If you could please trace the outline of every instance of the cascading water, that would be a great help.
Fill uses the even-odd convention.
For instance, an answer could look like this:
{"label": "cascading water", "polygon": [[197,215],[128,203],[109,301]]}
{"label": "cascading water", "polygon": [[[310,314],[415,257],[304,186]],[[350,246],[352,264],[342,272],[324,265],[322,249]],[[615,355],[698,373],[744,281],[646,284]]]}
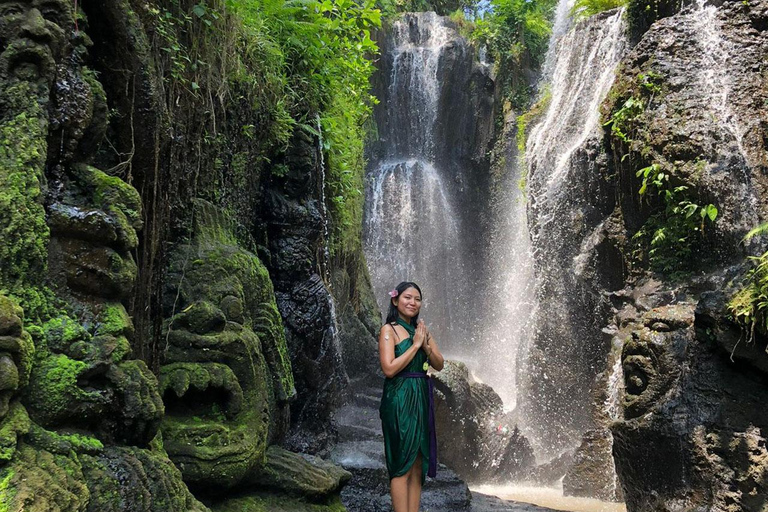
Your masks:
{"label": "cascading water", "polygon": [[[577,444],[580,436],[590,423],[590,385],[607,352],[599,319],[603,317],[604,301],[583,278],[586,253],[592,253],[601,240],[604,220],[610,212],[597,211],[592,199],[597,192],[591,161],[585,154],[589,146],[599,147],[601,136],[599,109],[613,82],[615,70],[625,51],[625,28],[622,11],[611,11],[578,23],[563,33],[568,24],[567,19],[559,19],[551,42],[542,94],[550,96],[549,105],[543,117],[531,130],[526,147],[529,194],[528,220],[534,254],[536,295],[539,303],[531,345],[521,363],[519,392],[520,416],[525,432],[531,436],[538,454],[547,457]],[[557,13],[570,11],[573,0],[560,0]]]}
{"label": "cascading water", "polygon": [[729,97],[733,89],[732,79],[726,71],[734,46],[724,39],[721,32],[716,6],[708,4],[706,0],[696,0],[695,8],[692,13],[695,31],[701,51],[701,61],[699,65],[699,85],[710,100],[709,104],[713,114],[724,129],[734,137],[741,153],[744,154],[742,139],[745,131],[729,104]]}
{"label": "cascading water", "polygon": [[381,163],[373,176],[369,191],[367,224],[369,228],[366,240],[366,252],[374,286],[378,296],[387,297],[386,291],[393,287],[401,280],[406,279],[416,281],[429,296],[424,314],[430,319],[430,330],[443,333],[449,332],[451,326],[450,319],[454,313],[450,299],[451,290],[445,275],[460,275],[461,264],[454,250],[460,243],[455,215],[446,195],[442,180],[431,163],[417,159]]}
{"label": "cascading water", "polygon": [[445,102],[456,101],[444,84],[461,83],[463,77],[449,76],[456,60],[471,58],[465,42],[443,17],[429,12],[404,14],[387,32],[387,40],[382,46],[382,63],[379,71],[383,85],[377,93],[381,101],[376,113],[379,137],[378,152],[370,161],[367,177],[364,246],[375,292],[383,311],[388,307],[387,292],[404,279],[414,281],[422,287],[425,300],[423,317],[441,345],[456,358],[460,347],[457,341],[466,338],[469,331],[466,306],[469,279],[466,272],[466,256],[469,244],[464,234],[463,219],[457,215],[457,205],[462,199],[455,168],[445,160],[447,133]]}

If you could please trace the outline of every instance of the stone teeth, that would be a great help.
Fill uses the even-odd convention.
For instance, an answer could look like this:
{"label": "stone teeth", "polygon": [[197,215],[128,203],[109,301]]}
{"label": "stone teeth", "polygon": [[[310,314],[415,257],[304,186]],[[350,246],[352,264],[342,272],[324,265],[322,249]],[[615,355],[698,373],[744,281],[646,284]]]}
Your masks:
{"label": "stone teeth", "polygon": [[188,391],[191,386],[200,391],[204,391],[210,388],[219,388],[227,391],[227,399],[225,404],[221,404],[225,409],[226,416],[233,416],[241,411],[243,399],[243,393],[237,378],[229,366],[219,363],[173,363],[165,366],[161,369],[160,384],[160,393],[164,393],[171,388],[178,398],[182,398]]}

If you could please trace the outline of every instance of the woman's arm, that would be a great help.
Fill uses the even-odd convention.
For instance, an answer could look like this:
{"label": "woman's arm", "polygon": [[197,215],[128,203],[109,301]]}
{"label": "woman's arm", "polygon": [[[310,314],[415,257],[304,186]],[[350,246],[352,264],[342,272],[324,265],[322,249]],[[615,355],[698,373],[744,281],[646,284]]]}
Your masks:
{"label": "woman's arm", "polygon": [[444,358],[440,351],[436,342],[429,332],[428,334],[425,342],[422,347],[427,355],[430,364],[435,370],[440,371],[444,368]]}
{"label": "woman's arm", "polygon": [[424,338],[424,329],[423,327],[420,335],[418,326],[417,333],[414,335],[413,344],[402,354],[395,359],[394,350],[395,343],[393,338],[395,333],[394,328],[387,323],[380,329],[379,342],[379,349],[380,363],[382,370],[386,377],[391,378],[395,376],[407,366],[422,346]]}

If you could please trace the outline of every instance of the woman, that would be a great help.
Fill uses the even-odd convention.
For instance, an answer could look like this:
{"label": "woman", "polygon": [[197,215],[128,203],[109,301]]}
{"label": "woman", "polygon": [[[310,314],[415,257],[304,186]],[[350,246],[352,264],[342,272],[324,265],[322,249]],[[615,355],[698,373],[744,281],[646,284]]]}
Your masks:
{"label": "woman", "polygon": [[385,446],[386,461],[390,479],[392,503],[395,512],[419,512],[421,490],[426,474],[434,478],[436,467],[436,446],[431,380],[426,374],[429,364],[438,371],[443,368],[444,360],[435,341],[431,336],[423,321],[418,319],[422,301],[421,289],[413,282],[402,282],[389,293],[391,298],[386,324],[381,328],[379,339],[379,353],[381,367],[386,377],[380,410]]}

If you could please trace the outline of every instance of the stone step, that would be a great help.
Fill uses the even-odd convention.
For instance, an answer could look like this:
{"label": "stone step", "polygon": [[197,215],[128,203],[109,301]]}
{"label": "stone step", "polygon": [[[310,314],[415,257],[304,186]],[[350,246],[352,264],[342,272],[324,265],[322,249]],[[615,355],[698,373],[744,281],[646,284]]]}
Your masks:
{"label": "stone step", "polygon": [[336,426],[340,441],[354,441],[371,439],[372,440],[376,440],[383,443],[383,435],[380,428],[376,429],[371,428],[361,425],[338,425]]}
{"label": "stone step", "polygon": [[361,407],[367,407],[372,409],[378,411],[381,399],[381,389],[376,392],[372,391],[374,390],[370,390],[366,392],[361,392],[355,393],[353,398],[352,403]]}
{"label": "stone step", "polygon": [[378,410],[367,407],[362,407],[352,404],[347,404],[336,411],[334,418],[334,423],[338,431],[340,440],[343,441],[349,441],[364,440],[368,439],[381,441],[383,438]]}
{"label": "stone step", "polygon": [[361,440],[359,441],[350,441],[338,443],[331,452],[330,457],[333,462],[340,465],[346,469],[355,472],[359,470],[376,470],[386,477],[386,472],[383,441],[377,440]]}

